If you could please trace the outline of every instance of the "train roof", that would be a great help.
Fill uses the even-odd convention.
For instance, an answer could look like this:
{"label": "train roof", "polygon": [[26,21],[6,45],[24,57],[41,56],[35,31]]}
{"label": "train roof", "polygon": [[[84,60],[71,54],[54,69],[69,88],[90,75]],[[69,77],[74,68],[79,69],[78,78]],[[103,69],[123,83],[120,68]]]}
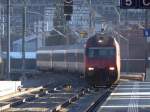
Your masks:
{"label": "train roof", "polygon": [[94,40],[97,39],[102,39],[105,40],[103,39],[108,40],[114,40],[113,36],[111,34],[105,33],[106,34],[100,33],[98,33],[94,35],[89,38],[88,41]]}
{"label": "train roof", "polygon": [[102,46],[100,47],[105,46],[113,46],[114,44],[114,39],[116,38],[112,38],[114,37],[110,34],[104,33],[106,34],[98,33],[88,39],[86,45],[87,47],[94,46],[98,46],[96,47],[100,46],[98,47]]}

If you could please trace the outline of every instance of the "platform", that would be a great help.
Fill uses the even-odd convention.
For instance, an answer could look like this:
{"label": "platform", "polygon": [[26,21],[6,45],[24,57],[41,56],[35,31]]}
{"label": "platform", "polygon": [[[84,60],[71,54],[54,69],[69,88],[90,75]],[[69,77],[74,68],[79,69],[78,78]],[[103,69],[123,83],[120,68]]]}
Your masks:
{"label": "platform", "polygon": [[129,82],[121,82],[115,89],[107,99],[104,103],[98,110],[97,112],[149,112],[150,110],[150,82],[135,82],[131,81]]}
{"label": "platform", "polygon": [[121,73],[120,78],[120,79],[133,80],[140,81],[144,81],[145,79],[145,73]]}
{"label": "platform", "polygon": [[16,92],[18,87],[21,86],[21,81],[0,81],[0,97],[2,97],[2,96],[10,94]]}

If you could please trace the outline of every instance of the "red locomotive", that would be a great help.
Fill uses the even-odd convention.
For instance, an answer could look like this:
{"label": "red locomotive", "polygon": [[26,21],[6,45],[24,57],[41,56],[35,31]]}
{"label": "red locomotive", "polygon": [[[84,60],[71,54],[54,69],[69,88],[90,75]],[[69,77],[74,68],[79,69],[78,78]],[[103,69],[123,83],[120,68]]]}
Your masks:
{"label": "red locomotive", "polygon": [[88,39],[86,43],[86,47],[85,49],[86,51],[85,56],[85,60],[86,76],[90,83],[91,84],[110,85],[117,82],[119,80],[120,76],[120,52],[119,45],[116,40],[116,39],[111,37],[111,36],[104,34],[106,35],[102,34],[100,35],[96,35]]}

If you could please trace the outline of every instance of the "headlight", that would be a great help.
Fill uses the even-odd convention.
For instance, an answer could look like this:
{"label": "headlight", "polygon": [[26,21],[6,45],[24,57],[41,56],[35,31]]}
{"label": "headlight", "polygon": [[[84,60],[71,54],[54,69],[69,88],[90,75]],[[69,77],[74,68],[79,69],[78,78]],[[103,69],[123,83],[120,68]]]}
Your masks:
{"label": "headlight", "polygon": [[102,40],[98,40],[99,43],[102,43],[104,41]]}
{"label": "headlight", "polygon": [[93,67],[89,67],[88,69],[89,71],[93,71],[95,69]]}
{"label": "headlight", "polygon": [[115,69],[115,67],[109,67],[109,70],[114,71]]}

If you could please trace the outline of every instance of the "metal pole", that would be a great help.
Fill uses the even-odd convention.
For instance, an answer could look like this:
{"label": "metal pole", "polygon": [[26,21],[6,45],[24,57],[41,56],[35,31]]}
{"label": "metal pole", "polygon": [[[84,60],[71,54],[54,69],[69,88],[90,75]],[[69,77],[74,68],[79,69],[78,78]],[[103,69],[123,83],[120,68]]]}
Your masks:
{"label": "metal pole", "polygon": [[129,73],[129,67],[130,69],[129,65],[129,61],[130,55],[129,56],[130,52],[130,48],[129,50],[130,46],[129,48],[130,43],[129,45],[129,39],[127,42],[127,60],[128,58],[127,63],[127,73]]}
{"label": "metal pole", "polygon": [[22,71],[24,71],[25,67],[25,44],[26,30],[26,8],[27,10],[26,3],[23,8],[23,32],[22,45]]}
{"label": "metal pole", "polygon": [[6,66],[7,79],[10,79],[10,0],[7,0],[7,40],[6,38],[7,42],[7,68]]}
{"label": "metal pole", "polygon": [[[45,27],[45,19],[43,17],[42,28],[42,46],[45,46],[45,39],[44,35]],[[37,42],[37,49],[38,49],[39,46]],[[37,40],[38,42],[38,39],[41,39],[39,38],[37,38]],[[40,46],[41,48],[41,45]]]}
{"label": "metal pole", "polygon": [[125,14],[125,25],[128,25],[128,9],[124,10],[126,11]]}
{"label": "metal pole", "polygon": [[118,22],[120,25],[121,21],[121,17],[120,13],[117,8],[118,7],[114,7],[115,10],[117,15],[118,15]]}
{"label": "metal pole", "polygon": [[149,10],[145,9],[145,28],[148,28],[148,11]]}
{"label": "metal pole", "polygon": [[90,9],[89,16],[89,37],[90,37],[92,26],[92,8],[91,10],[92,6],[91,6],[92,4],[91,0],[89,0]]}
{"label": "metal pole", "polygon": [[[65,34],[68,35],[67,32],[69,24],[68,20],[67,22],[66,20],[65,30]],[[69,41],[69,36],[67,36],[66,39],[66,45],[69,45],[70,41],[69,43],[70,39]]]}
{"label": "metal pole", "polygon": [[5,24],[4,26],[5,22],[4,12],[5,14],[4,9],[3,7],[2,14],[2,37],[4,37],[5,33]]}
{"label": "metal pole", "polygon": [[[148,51],[147,46],[148,48],[147,38],[145,38],[145,75],[147,70],[148,64]],[[149,28],[148,27],[148,11],[149,10],[145,9],[145,29]],[[145,76],[146,78],[146,75]]]}

